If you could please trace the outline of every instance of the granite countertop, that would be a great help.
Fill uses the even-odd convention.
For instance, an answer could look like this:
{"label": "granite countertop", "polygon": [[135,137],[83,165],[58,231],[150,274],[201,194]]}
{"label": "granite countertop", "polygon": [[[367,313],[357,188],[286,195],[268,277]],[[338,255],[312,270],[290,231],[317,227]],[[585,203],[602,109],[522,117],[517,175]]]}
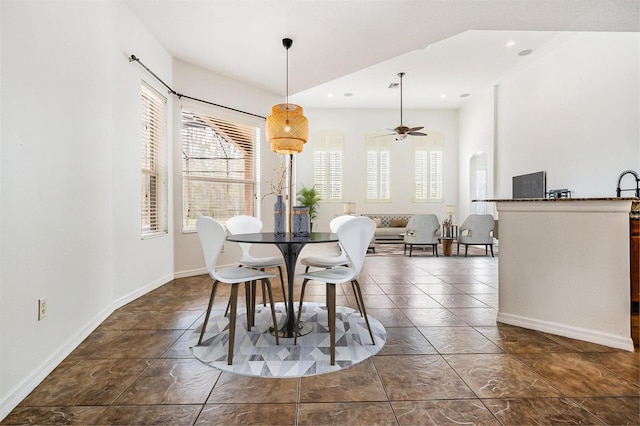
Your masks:
{"label": "granite countertop", "polygon": [[633,197],[584,197],[582,198],[531,198],[509,199],[480,199],[472,200],[472,202],[560,202],[583,201],[613,201],[617,200],[626,201],[632,201],[630,216],[633,219],[640,219],[640,199]]}

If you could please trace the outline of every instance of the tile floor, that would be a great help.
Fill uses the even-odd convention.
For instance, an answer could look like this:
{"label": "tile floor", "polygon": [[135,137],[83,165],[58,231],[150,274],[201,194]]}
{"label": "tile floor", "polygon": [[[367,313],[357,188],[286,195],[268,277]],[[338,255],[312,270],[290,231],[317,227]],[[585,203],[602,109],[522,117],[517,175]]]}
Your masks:
{"label": "tile floor", "polygon": [[[626,352],[588,343],[496,323],[498,258],[485,257],[483,249],[468,257],[433,257],[430,252],[414,253],[413,258],[379,253],[366,260],[361,282],[369,312],[387,327],[388,342],[377,356],[353,367],[336,373],[297,379],[254,378],[224,373],[202,364],[192,356],[185,340],[202,320],[212,282],[206,275],[175,280],[116,311],[43,381],[1,424],[168,425],[219,424],[303,425],[308,424],[376,424],[407,425],[446,424],[523,425],[528,424],[640,424],[640,351]],[[324,301],[324,285],[310,284],[307,301]],[[349,285],[341,289],[338,303],[356,307]],[[637,343],[638,315],[632,318]],[[221,296],[215,308],[224,309],[226,301]]]}

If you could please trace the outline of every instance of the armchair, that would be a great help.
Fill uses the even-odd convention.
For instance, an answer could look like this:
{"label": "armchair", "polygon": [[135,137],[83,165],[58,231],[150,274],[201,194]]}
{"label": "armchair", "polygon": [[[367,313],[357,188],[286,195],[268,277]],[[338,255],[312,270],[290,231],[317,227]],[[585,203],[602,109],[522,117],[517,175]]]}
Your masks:
{"label": "armchair", "polygon": [[494,257],[493,248],[493,233],[495,220],[491,214],[481,215],[473,214],[468,216],[459,228],[457,243],[457,253],[459,254],[461,244],[465,244],[465,257],[467,257],[467,250],[469,245],[485,245],[485,254],[487,254],[487,248],[491,248],[491,256]]}
{"label": "armchair", "polygon": [[406,256],[406,249],[409,245],[409,256],[412,257],[412,249],[414,245],[430,245],[435,256],[438,257],[437,247],[439,242],[440,226],[437,216],[434,214],[417,214],[412,217],[407,226],[407,233],[404,237],[404,253]]}

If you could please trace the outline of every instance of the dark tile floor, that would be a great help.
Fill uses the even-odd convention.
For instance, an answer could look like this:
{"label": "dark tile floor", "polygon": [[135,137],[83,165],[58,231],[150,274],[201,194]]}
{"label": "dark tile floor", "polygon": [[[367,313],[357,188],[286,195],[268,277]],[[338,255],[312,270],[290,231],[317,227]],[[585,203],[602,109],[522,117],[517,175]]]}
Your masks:
{"label": "dark tile floor", "polygon": [[[626,352],[584,342],[496,323],[498,258],[484,257],[484,251],[474,251],[470,257],[434,257],[428,252],[416,252],[412,258],[387,254],[383,247],[367,259],[361,281],[368,311],[386,326],[389,339],[378,355],[352,368],[335,373],[298,379],[253,378],[223,373],[199,362],[192,356],[185,340],[202,320],[212,282],[206,275],[175,280],[116,311],[47,377],[1,424],[165,425],[228,424],[364,424],[420,425],[431,424],[537,425],[574,424],[640,425],[640,351]],[[311,283],[306,300],[324,302],[324,285]],[[350,286],[341,288],[338,303],[356,306]],[[220,296],[215,308],[223,310],[227,301]],[[638,315],[632,318],[637,343]]]}

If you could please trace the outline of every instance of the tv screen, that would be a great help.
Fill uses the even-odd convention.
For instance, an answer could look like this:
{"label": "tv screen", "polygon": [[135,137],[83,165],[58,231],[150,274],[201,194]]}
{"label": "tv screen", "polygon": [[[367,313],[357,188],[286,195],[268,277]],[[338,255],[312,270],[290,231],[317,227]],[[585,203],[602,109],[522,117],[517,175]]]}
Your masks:
{"label": "tv screen", "polygon": [[512,193],[513,199],[528,198],[545,198],[546,188],[546,179],[544,171],[543,171],[517,176],[512,177]]}

